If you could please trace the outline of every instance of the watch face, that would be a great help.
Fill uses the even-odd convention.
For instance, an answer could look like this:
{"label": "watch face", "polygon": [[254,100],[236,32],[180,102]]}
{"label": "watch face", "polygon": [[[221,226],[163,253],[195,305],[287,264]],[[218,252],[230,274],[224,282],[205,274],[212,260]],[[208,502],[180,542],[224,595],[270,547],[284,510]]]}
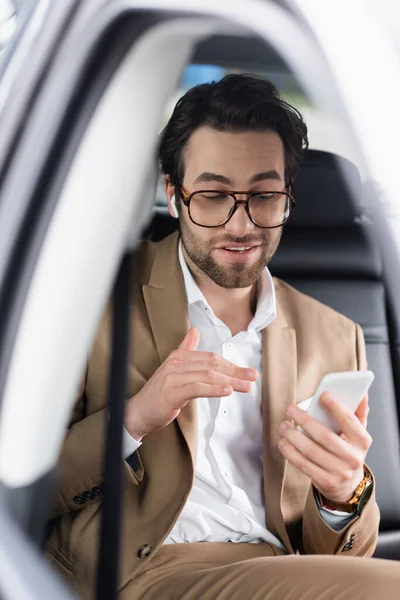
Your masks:
{"label": "watch face", "polygon": [[373,484],[372,480],[368,482],[365,488],[360,497],[357,508],[357,512],[360,513],[362,510],[364,506],[369,499],[372,493],[373,488]]}

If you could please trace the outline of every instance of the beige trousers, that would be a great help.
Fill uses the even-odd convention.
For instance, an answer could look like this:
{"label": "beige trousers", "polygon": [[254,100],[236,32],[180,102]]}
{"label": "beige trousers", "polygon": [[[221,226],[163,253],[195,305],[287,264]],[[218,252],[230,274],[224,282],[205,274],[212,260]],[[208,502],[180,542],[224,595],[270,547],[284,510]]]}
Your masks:
{"label": "beige trousers", "polygon": [[400,600],[400,562],[366,558],[335,556],[311,556],[285,555],[271,544],[221,543],[163,545],[144,569],[120,591],[119,599],[124,600],[320,600]]}

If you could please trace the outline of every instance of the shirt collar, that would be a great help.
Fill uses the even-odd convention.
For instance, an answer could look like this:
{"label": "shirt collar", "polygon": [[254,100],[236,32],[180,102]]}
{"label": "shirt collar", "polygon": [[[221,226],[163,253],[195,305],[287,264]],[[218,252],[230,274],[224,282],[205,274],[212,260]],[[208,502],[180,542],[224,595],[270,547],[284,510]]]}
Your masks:
{"label": "shirt collar", "polygon": [[[262,273],[259,283],[259,289],[257,305],[255,314],[249,325],[248,330],[253,330],[260,331],[269,325],[276,317],[276,300],[274,282],[269,270],[266,266]],[[200,302],[207,306],[212,314],[212,310],[193,277],[185,260],[182,249],[182,241],[179,239],[178,252],[179,260],[183,275],[187,298],[189,307],[197,302]]]}

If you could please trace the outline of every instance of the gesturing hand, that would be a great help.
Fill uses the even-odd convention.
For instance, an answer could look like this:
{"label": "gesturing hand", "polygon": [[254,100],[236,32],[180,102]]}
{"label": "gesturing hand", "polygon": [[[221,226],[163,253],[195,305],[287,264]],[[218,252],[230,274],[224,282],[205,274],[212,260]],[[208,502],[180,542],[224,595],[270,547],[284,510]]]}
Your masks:
{"label": "gesturing hand", "polygon": [[134,439],[140,441],[147,434],[163,428],[173,421],[179,414],[181,410],[189,401],[199,397],[208,397],[206,398],[229,396],[233,390],[240,392],[248,392],[251,386],[251,382],[257,379],[257,372],[253,369],[241,368],[213,353],[197,351],[200,337],[199,331],[195,328],[191,328],[177,350],[173,351],[139,392],[127,402],[125,416],[125,426]]}
{"label": "gesturing hand", "polygon": [[355,414],[346,408],[335,396],[325,392],[321,397],[320,401],[336,419],[340,425],[342,433],[338,436],[301,409],[291,404],[287,411],[287,416],[304,429],[310,437],[299,431],[289,421],[284,421],[280,427],[281,438],[278,445],[283,455],[302,472],[310,477],[314,486],[327,499],[339,505],[348,501],[363,478],[363,467],[366,455],[373,440],[366,430],[367,418],[369,410],[367,396],[363,399]]}

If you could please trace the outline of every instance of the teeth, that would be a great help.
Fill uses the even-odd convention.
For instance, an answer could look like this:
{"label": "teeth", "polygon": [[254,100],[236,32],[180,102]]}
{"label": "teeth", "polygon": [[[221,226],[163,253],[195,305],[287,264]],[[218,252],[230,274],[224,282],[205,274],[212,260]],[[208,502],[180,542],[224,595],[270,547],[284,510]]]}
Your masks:
{"label": "teeth", "polygon": [[246,251],[250,249],[250,247],[244,248],[230,248],[228,247],[224,249],[231,251],[242,252]]}

